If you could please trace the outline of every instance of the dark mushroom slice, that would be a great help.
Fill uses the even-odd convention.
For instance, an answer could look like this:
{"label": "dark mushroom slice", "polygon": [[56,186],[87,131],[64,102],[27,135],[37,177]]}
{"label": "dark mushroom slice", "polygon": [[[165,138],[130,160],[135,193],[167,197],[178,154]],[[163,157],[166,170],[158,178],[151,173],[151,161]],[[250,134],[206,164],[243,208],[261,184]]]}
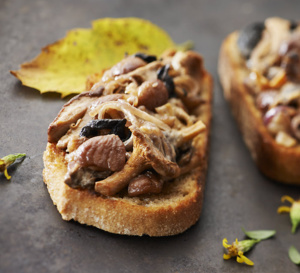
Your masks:
{"label": "dark mushroom slice", "polygon": [[175,89],[175,85],[173,81],[173,78],[168,74],[169,68],[170,70],[170,65],[168,64],[160,68],[157,72],[157,78],[162,81],[163,81],[169,93],[169,98],[174,97],[176,96]]}
{"label": "dark mushroom slice", "polygon": [[265,29],[265,25],[264,22],[256,22],[247,26],[243,29],[240,32],[237,42],[237,44],[241,53],[244,58],[248,59],[250,56],[253,50],[260,40],[262,36],[263,30]]}
{"label": "dark mushroom slice", "polygon": [[119,136],[122,141],[127,141],[125,140],[129,139],[131,134],[129,129],[125,126],[126,124],[126,119],[102,119],[98,120],[94,120],[90,121],[87,125],[83,127],[80,133],[80,136],[83,136],[88,138],[97,136],[102,134],[101,130],[105,130],[103,134],[114,134],[118,136]]}
{"label": "dark mushroom slice", "polygon": [[293,20],[290,20],[290,31],[291,31],[295,30],[298,26],[299,25],[297,21]]}
{"label": "dark mushroom slice", "polygon": [[139,53],[139,52],[137,53],[133,56],[139,58],[148,63],[152,62],[157,60],[157,57],[154,55],[148,55],[144,53]]}

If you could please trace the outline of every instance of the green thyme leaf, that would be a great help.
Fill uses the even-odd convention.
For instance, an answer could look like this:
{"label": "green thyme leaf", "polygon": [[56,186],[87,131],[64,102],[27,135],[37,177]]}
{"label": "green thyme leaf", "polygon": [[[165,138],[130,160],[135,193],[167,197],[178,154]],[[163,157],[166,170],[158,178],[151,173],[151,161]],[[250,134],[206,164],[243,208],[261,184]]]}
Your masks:
{"label": "green thyme leaf", "polygon": [[300,265],[300,254],[294,246],[291,246],[289,249],[289,257],[292,262],[298,265]]}
{"label": "green thyme leaf", "polygon": [[292,233],[296,233],[297,228],[300,223],[300,202],[298,201],[296,201],[292,204],[290,213],[290,217],[292,224]]}
{"label": "green thyme leaf", "polygon": [[262,230],[246,231],[243,227],[242,230],[245,234],[248,237],[252,239],[263,240],[267,239],[275,235],[276,233],[276,231],[274,230]]}

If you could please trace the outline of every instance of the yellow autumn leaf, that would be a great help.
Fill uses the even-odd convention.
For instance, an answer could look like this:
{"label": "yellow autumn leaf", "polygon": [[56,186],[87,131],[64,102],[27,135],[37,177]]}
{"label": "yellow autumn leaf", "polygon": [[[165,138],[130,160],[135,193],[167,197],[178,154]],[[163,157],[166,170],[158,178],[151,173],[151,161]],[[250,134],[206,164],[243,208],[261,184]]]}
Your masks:
{"label": "yellow autumn leaf", "polygon": [[99,72],[110,67],[122,59],[125,53],[132,54],[139,52],[156,55],[160,55],[164,50],[177,47],[176,45],[165,31],[160,28],[149,21],[137,18],[122,18],[118,19],[104,18],[92,22],[92,29],[75,29],[71,30],[67,33],[66,37],[56,42],[45,47],[39,55],[29,62],[22,64],[20,70],[10,72],[24,83],[24,85],[38,89],[42,93],[51,91],[60,92],[63,97],[73,93],[79,93],[85,90],[85,85],[87,76]]}

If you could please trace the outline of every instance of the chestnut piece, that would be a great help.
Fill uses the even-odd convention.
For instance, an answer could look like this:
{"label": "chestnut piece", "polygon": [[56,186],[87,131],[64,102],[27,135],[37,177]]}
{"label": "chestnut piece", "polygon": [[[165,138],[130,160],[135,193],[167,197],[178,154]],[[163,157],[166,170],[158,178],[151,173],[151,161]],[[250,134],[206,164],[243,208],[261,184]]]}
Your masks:
{"label": "chestnut piece", "polygon": [[142,174],[133,179],[130,183],[128,187],[128,195],[132,197],[137,196],[144,194],[156,193],[160,193],[162,189],[163,183],[162,179],[159,178],[159,176],[149,171],[148,171],[144,174]]}

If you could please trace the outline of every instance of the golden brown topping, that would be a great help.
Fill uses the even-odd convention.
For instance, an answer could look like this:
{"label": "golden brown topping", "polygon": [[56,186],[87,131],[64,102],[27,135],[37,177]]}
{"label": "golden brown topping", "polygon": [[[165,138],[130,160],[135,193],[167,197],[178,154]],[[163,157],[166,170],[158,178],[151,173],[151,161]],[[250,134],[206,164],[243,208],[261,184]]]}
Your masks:
{"label": "golden brown topping", "polygon": [[[100,81],[94,84],[87,97],[91,99],[87,104],[82,104],[83,112],[75,117],[72,115],[77,113],[78,99],[68,104],[63,114],[72,118],[63,118],[62,114],[58,119],[67,121],[56,147],[67,152],[66,159],[68,163],[68,173],[65,183],[75,188],[93,188],[99,193],[106,195],[114,195],[129,185],[130,195],[160,192],[163,180],[177,178],[181,173],[191,170],[192,141],[197,135],[205,129],[205,125],[194,117],[189,115],[188,111],[204,102],[201,97],[202,58],[197,54],[192,52],[174,52],[159,60],[151,59],[150,63],[145,62],[145,58],[129,56],[104,73]],[[99,126],[104,122],[114,123],[121,119],[127,131],[126,138],[121,137],[116,131]],[[142,173],[150,169],[154,170],[156,174]],[[180,150],[181,156],[176,155]],[[180,168],[176,160],[180,161]]]}

